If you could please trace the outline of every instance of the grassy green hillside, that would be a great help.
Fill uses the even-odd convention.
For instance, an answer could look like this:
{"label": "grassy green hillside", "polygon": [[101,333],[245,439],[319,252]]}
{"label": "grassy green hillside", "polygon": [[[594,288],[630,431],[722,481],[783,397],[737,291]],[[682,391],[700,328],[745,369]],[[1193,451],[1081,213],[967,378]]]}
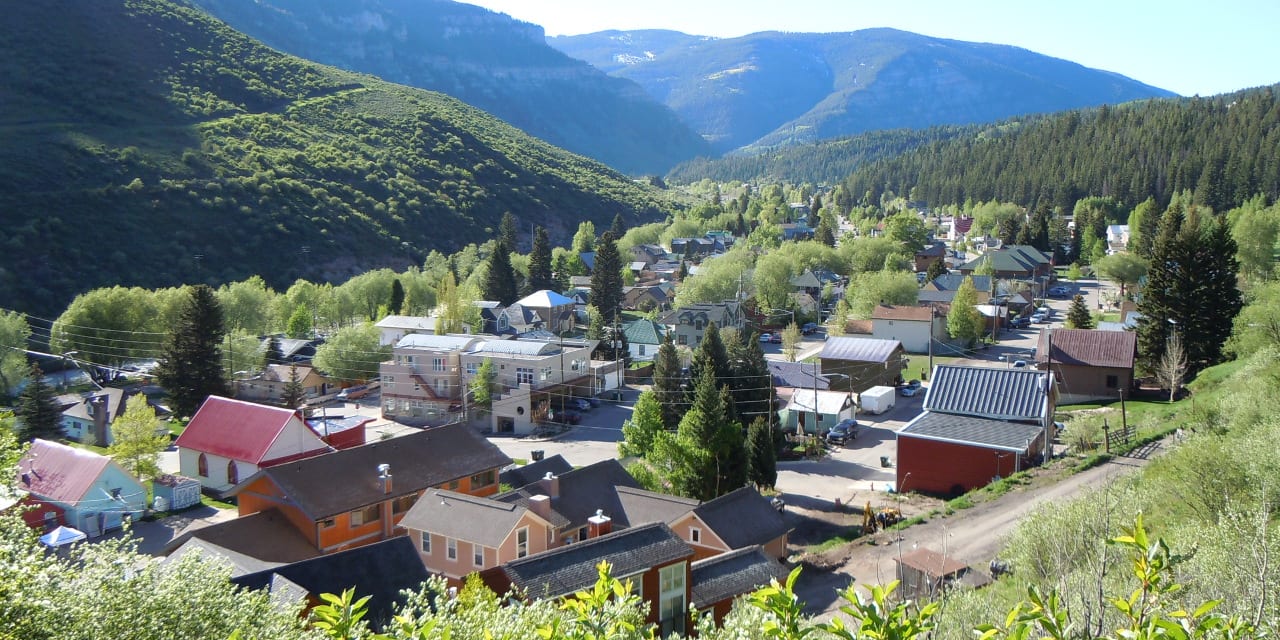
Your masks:
{"label": "grassy green hillside", "polygon": [[10,307],[43,312],[63,307],[75,292],[115,283],[155,286],[198,281],[219,282],[259,274],[278,286],[299,277],[335,278],[374,266],[404,264],[432,249],[450,250],[488,237],[505,211],[515,214],[524,232],[536,222],[564,240],[583,218],[606,224],[619,212],[629,223],[659,217],[665,197],[599,164],[550,146],[452,98],[310,63],[275,52],[190,7],[163,0],[55,0],[10,6],[0,34],[0,216],[5,229],[0,254],[0,297]]}

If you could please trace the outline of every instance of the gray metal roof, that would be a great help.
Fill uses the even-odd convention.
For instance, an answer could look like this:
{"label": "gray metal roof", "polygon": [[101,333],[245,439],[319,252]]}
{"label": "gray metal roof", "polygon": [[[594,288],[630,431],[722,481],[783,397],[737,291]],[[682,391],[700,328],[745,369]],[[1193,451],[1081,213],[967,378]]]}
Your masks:
{"label": "gray metal roof", "polygon": [[898,437],[915,437],[1017,452],[1026,452],[1030,443],[1042,437],[1044,430],[1042,426],[965,416],[937,413],[926,411],[912,421],[898,432]]}
{"label": "gray metal roof", "polygon": [[410,334],[402,338],[396,345],[396,349],[412,348],[439,351],[452,351],[468,348],[477,338],[473,336],[440,335],[426,334]]}
{"label": "gray metal roof", "polygon": [[514,586],[525,589],[530,596],[536,598],[551,598],[566,595],[592,586],[598,578],[597,565],[603,561],[609,562],[614,576],[625,576],[693,557],[694,550],[676,535],[665,523],[653,523],[627,529],[531,556],[502,565],[502,569]]}
{"label": "gray metal roof", "polygon": [[879,339],[842,337],[829,337],[820,354],[820,358],[864,362],[886,362],[901,345],[899,341]]}
{"label": "gray metal roof", "polygon": [[1036,370],[938,365],[933,369],[929,389],[923,404],[924,411],[954,414],[1001,420],[1027,420],[1042,421],[1048,409],[1047,374]]}
{"label": "gray metal roof", "polygon": [[553,354],[557,352],[559,348],[558,344],[550,342],[519,340],[489,340],[477,345],[471,353],[489,353],[511,355],[520,355],[533,356]]}

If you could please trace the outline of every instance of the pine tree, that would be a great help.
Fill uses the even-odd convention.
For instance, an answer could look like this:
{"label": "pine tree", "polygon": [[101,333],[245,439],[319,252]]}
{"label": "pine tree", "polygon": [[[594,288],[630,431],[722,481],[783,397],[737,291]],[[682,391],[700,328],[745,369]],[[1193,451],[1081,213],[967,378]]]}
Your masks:
{"label": "pine tree", "polygon": [[667,334],[655,357],[652,390],[661,405],[663,426],[669,431],[674,431],[679,426],[684,407],[684,399],[682,367],[677,350],[672,340],[671,334]]}
{"label": "pine tree", "polygon": [[20,442],[28,443],[35,439],[56,440],[63,438],[61,423],[61,413],[56,403],[53,391],[45,381],[43,372],[37,364],[33,363],[29,367],[28,382],[19,396],[17,406],[17,412],[21,420],[17,433]]}
{"label": "pine tree", "polygon": [[621,213],[617,213],[614,217],[610,228],[607,232],[611,233],[615,240],[621,239],[627,229]]}
{"label": "pine tree", "polygon": [[777,453],[773,440],[773,436],[767,423],[764,418],[757,417],[751,424],[749,428],[746,442],[749,464],[749,480],[759,489],[771,489],[776,485],[777,477]]}
{"label": "pine tree", "polygon": [[815,235],[815,240],[829,247],[834,247],[836,239],[833,231],[824,218],[818,225]]}
{"label": "pine tree", "polygon": [[393,279],[388,306],[390,314],[400,314],[403,309],[405,298],[405,291],[399,278]]}
{"label": "pine tree", "polygon": [[731,376],[730,387],[733,391],[733,402],[736,408],[740,423],[745,427],[758,417],[767,416],[771,410],[770,401],[772,397],[773,379],[766,359],[756,335],[738,331],[738,339],[728,346],[731,363]]}
{"label": "pine tree", "polygon": [[926,274],[926,282],[932,282],[942,275],[948,273],[945,260],[940,259],[931,263],[928,268]]}
{"label": "pine tree", "polygon": [[623,281],[621,272],[623,267],[614,236],[607,231],[600,239],[595,248],[595,263],[591,277],[590,303],[594,305],[610,320],[620,309],[623,298]]}
{"label": "pine tree", "polygon": [[553,280],[554,284],[551,288],[559,293],[564,294],[570,290],[571,284],[569,269],[565,254],[561,253],[555,257],[553,267]]}
{"label": "pine tree", "polygon": [[509,248],[502,242],[498,242],[489,258],[483,294],[486,300],[496,301],[505,306],[512,304],[518,299],[518,288],[514,271],[510,261]]}
{"label": "pine tree", "polygon": [[1095,325],[1091,314],[1085,303],[1083,296],[1077,294],[1074,298],[1071,306],[1067,314],[1066,323],[1067,328],[1078,329],[1094,329]]}
{"label": "pine tree", "polygon": [[291,409],[296,409],[302,406],[305,399],[305,392],[296,363],[290,365],[289,372],[289,376],[282,389],[282,403],[284,407]]}
{"label": "pine tree", "polygon": [[228,395],[228,387],[224,376],[220,348],[225,332],[221,309],[212,289],[205,285],[190,287],[190,293],[180,312],[177,324],[167,338],[156,372],[157,381],[169,394],[170,406],[176,416],[192,416],[209,395]]}
{"label": "pine tree", "polygon": [[719,329],[713,321],[704,331],[703,339],[692,359],[691,366],[691,375],[695,380],[699,380],[704,370],[709,369],[716,380],[727,381],[732,374],[727,350],[721,338]]}
{"label": "pine tree", "polygon": [[267,343],[263,352],[262,369],[266,370],[270,365],[283,363],[284,359],[279,338],[277,335],[273,334],[269,336]]}
{"label": "pine tree", "polygon": [[515,217],[509,211],[504,213],[501,219],[499,229],[499,242],[506,247],[508,251],[516,251],[518,246],[518,240],[517,223]]}
{"label": "pine tree", "polygon": [[532,291],[549,290],[555,290],[556,286],[552,273],[552,251],[546,230],[540,226],[535,229],[532,247],[529,257],[529,274],[528,279],[529,287]]}

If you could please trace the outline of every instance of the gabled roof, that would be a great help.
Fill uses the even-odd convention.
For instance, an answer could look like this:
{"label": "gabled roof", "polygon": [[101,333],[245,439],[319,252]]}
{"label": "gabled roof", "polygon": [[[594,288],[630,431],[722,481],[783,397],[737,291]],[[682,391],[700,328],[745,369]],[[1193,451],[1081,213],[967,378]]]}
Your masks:
{"label": "gabled roof", "polygon": [[507,563],[499,567],[513,585],[522,589],[535,598],[552,598],[566,595],[591,587],[598,578],[597,564],[608,561],[615,576],[625,576],[693,557],[694,551],[664,523],[652,523],[619,531]]}
{"label": "gabled roof", "polygon": [[909,306],[877,305],[873,311],[872,316],[872,320],[887,320],[908,321],[929,322],[934,314],[930,307]]}
{"label": "gabled roof", "polygon": [[171,553],[185,545],[188,541],[197,539],[214,546],[266,563],[290,563],[318,556],[319,550],[308,541],[288,519],[275,508],[264,511],[184,531],[165,546],[165,553]]}
{"label": "gabled roof", "polygon": [[265,381],[286,382],[290,381],[291,370],[296,367],[299,382],[304,381],[316,371],[313,367],[302,365],[278,364],[272,364],[267,366],[260,378]]}
{"label": "gabled roof", "polygon": [[418,349],[443,352],[450,352],[460,350],[468,350],[479,339],[475,336],[420,334],[409,334],[400,339],[395,345],[395,349]]}
{"label": "gabled roof", "polygon": [[785,534],[791,530],[782,516],[767,499],[762,496],[751,486],[741,488],[697,506],[693,511],[726,545],[733,549],[767,543]]}
{"label": "gabled roof", "polygon": [[376,323],[374,327],[393,329],[401,329],[419,331],[434,331],[436,324],[437,318],[433,317],[421,316],[388,315]]}
{"label": "gabled roof", "polygon": [[901,341],[869,338],[857,338],[840,336],[828,338],[820,354],[820,359],[827,359],[866,362],[887,362],[894,352],[901,347]]}
{"label": "gabled roof", "polygon": [[927,548],[919,548],[901,557],[899,563],[922,572],[935,579],[958,573],[968,568],[964,563],[960,562],[953,557],[949,557]]}
{"label": "gabled roof", "polygon": [[573,300],[567,297],[553,291],[544,289],[535,292],[517,301],[517,304],[529,307],[546,308],[565,306],[574,304]]}
{"label": "gabled roof", "polygon": [[835,415],[839,413],[852,403],[849,392],[822,390],[815,391],[810,388],[795,388],[791,395],[787,408],[793,411],[812,412],[815,408],[815,394],[818,412],[822,414]]}
{"label": "gabled roof", "polygon": [[937,243],[923,248],[914,253],[916,257],[943,257],[946,253],[946,248],[944,244],[940,243]]}
{"label": "gabled roof", "polygon": [[806,270],[805,272],[790,279],[789,284],[794,287],[801,288],[821,288],[822,284],[817,277],[812,271]]}
{"label": "gabled roof", "polygon": [[[273,444],[297,416],[294,410],[269,406],[217,396],[209,396],[175,442],[175,446],[257,465],[262,464]],[[301,438],[310,438],[307,442],[296,447],[299,451],[324,451],[330,447],[302,425],[300,418],[297,423],[307,432]]]}
{"label": "gabled roof", "polygon": [[81,501],[97,479],[111,462],[110,458],[86,450],[36,438],[18,463],[16,488],[30,493],[33,497],[57,502],[74,503]]}
{"label": "gabled roof", "polygon": [[[1040,332],[1036,354],[1036,361],[1046,363],[1051,359],[1053,363],[1082,366],[1129,369],[1133,368],[1136,352],[1137,334],[1129,331],[1113,331],[1078,329],[1057,329],[1052,331],[1044,330]],[[1051,353],[1048,344],[1053,344]]]}
{"label": "gabled roof", "polygon": [[[619,526],[629,526],[630,522],[618,494],[617,487],[640,488],[639,484],[616,459],[608,459],[558,475],[559,496],[551,496],[551,522],[558,528],[585,526],[588,518],[600,510]],[[500,495],[494,496],[495,500],[517,504],[527,508],[532,497],[536,495],[548,495],[538,479],[529,484]]]}
{"label": "gabled roof", "polygon": [[500,482],[513,487],[522,487],[538,480],[548,473],[559,476],[574,469],[561,454],[556,454],[541,460],[521,466],[514,467],[503,470],[500,475]]}
{"label": "gabled roof", "polygon": [[207,560],[223,561],[231,567],[231,577],[235,577],[269,569],[280,565],[282,563],[265,561],[196,537],[186,539],[181,545],[160,562],[165,565],[175,562],[188,554],[197,553]]}
{"label": "gabled roof", "polygon": [[923,404],[924,411],[929,411],[1004,420],[1043,420],[1048,409],[1048,374],[1040,371],[1021,369],[937,365],[932,372],[930,385]]}
{"label": "gabled roof", "polygon": [[657,345],[663,343],[664,327],[651,320],[645,319],[638,319],[623,325],[623,332],[628,344],[638,344]]}
{"label": "gabled roof", "polygon": [[125,411],[126,405],[128,399],[123,389],[111,387],[107,387],[84,395],[80,400],[64,410],[62,415],[91,422],[95,419],[89,412],[89,405],[94,399],[105,396],[108,413],[108,425]]}
{"label": "gabled roof", "polygon": [[653,522],[671,522],[687,513],[699,504],[697,500],[630,487],[621,486],[616,488],[619,501],[622,506],[626,523],[630,526]]}
{"label": "gabled roof", "polygon": [[399,523],[401,527],[429,532],[451,538],[477,543],[490,548],[498,547],[526,514],[532,513],[521,505],[439,489],[428,489],[417,501]]}
{"label": "gabled roof", "polygon": [[702,611],[712,605],[753,591],[760,587],[769,585],[772,579],[783,584],[789,573],[779,562],[765,554],[759,546],[751,546],[695,562],[691,566],[692,604]]}
{"label": "gabled roof", "polygon": [[898,432],[898,437],[914,437],[1016,452],[1026,452],[1028,444],[1043,436],[1043,426],[969,416],[938,413],[926,411],[915,418]]}
{"label": "gabled roof", "polygon": [[344,551],[272,568],[259,572],[232,578],[232,584],[251,589],[270,589],[278,576],[299,587],[315,598],[324,593],[338,594],[353,588],[358,596],[368,596],[367,617],[374,629],[379,629],[391,620],[396,609],[407,598],[401,592],[406,589],[415,592],[430,578],[409,537],[400,536],[394,538]]}
{"label": "gabled roof", "polygon": [[[280,489],[289,501],[314,520],[319,520],[392,498],[407,495],[511,463],[511,458],[465,423],[456,423],[350,448],[319,456],[263,469],[230,491],[234,496],[261,477],[266,477]],[[377,470],[380,464],[390,464],[393,492],[385,494]]]}
{"label": "gabled roof", "polygon": [[817,367],[811,364],[773,360],[767,360],[767,364],[770,370],[775,386],[812,389],[816,386],[819,390],[829,390],[829,380],[816,371]]}
{"label": "gabled roof", "polygon": [[926,286],[926,289],[933,289],[939,291],[954,291],[958,290],[965,278],[971,278],[974,286],[976,290],[981,291],[990,292],[992,283],[992,276],[984,275],[971,275],[967,276],[955,273],[947,273],[938,276]]}

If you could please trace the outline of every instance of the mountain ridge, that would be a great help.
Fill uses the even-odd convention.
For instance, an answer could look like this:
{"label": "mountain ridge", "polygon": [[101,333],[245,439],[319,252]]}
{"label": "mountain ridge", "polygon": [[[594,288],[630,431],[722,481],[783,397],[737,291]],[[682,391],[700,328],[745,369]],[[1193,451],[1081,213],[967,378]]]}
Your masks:
{"label": "mountain ridge", "polygon": [[195,4],[238,30],[290,54],[402,84],[447,93],[555,145],[594,158],[628,174],[661,174],[678,162],[710,153],[710,147],[667,107],[652,99],[637,83],[612,77],[547,45],[542,27],[478,7],[448,0],[192,0]]}
{"label": "mountain ridge", "polygon": [[[722,151],[749,150],[878,130],[991,122],[1018,115],[1056,111],[1150,97],[1173,97],[1173,93],[1107,72],[1011,46],[934,38],[895,29],[877,28],[850,32],[821,34],[766,31],[735,38],[707,38],[663,31],[613,31],[547,38],[552,46],[617,75],[634,80],[671,108]],[[622,65],[619,58],[637,62]]]}

